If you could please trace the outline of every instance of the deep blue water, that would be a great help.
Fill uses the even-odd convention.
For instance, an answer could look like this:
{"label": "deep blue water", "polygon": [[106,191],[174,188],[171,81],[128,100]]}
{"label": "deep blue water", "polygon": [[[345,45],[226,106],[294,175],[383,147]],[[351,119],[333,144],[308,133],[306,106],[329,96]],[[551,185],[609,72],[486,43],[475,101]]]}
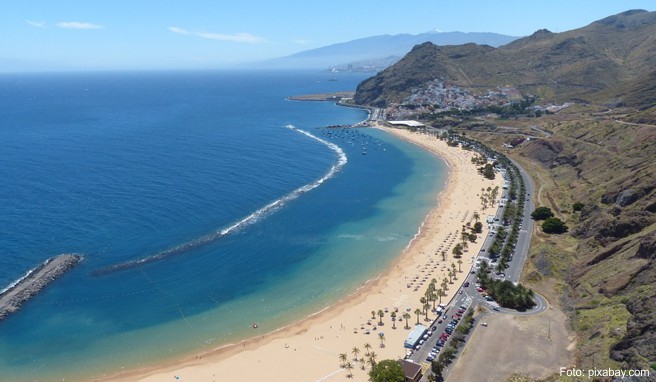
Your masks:
{"label": "deep blue water", "polygon": [[[444,180],[443,165],[428,154],[375,129],[324,129],[326,125],[349,124],[365,119],[367,112],[323,102],[297,102],[284,99],[291,95],[355,89],[363,74],[336,74],[309,72],[157,72],[141,73],[32,74],[0,76],[0,289],[49,257],[69,251],[85,255],[82,263],[0,324],[0,373],[15,379],[53,379],[99,375],[239,339],[252,333],[249,326],[256,321],[265,332],[322,308],[374,276],[406,246],[426,214]],[[102,271],[154,257],[159,259],[107,273]],[[246,223],[220,234],[240,221]]]}

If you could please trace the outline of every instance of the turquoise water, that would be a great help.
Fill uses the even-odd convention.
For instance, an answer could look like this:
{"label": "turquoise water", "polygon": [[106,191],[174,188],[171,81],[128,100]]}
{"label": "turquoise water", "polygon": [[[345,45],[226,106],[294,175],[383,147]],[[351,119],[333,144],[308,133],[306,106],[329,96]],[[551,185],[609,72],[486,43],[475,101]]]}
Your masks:
{"label": "turquoise water", "polygon": [[0,323],[0,373],[14,380],[56,380],[96,376],[235,341],[253,334],[252,323],[258,322],[260,334],[309,315],[336,301],[376,275],[405,248],[428,211],[445,179],[445,167],[431,155],[375,129],[329,130],[322,126],[357,122],[366,118],[366,112],[322,102],[295,102],[284,99],[291,95],[354,89],[363,75],[340,75],[337,82],[329,73],[183,72],[0,76],[0,135],[4,145],[0,155],[0,201],[4,208],[0,218],[0,282],[5,286],[48,257],[65,252],[83,253],[85,261],[23,307],[22,311]]}

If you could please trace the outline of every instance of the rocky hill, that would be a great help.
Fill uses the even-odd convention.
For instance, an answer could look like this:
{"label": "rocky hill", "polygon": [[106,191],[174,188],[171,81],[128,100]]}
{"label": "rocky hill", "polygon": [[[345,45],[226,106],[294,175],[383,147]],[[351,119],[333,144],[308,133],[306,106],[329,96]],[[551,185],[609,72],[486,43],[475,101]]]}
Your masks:
{"label": "rocky hill", "polygon": [[433,116],[429,123],[450,128],[493,146],[519,161],[531,174],[537,186],[534,198],[538,205],[550,207],[571,229],[568,233],[554,236],[535,230],[524,280],[568,313],[572,329],[576,334],[577,368],[656,369],[656,70],[656,12],[633,10],[600,20],[582,28],[562,33],[543,30],[498,48],[473,44],[439,47],[429,43],[418,45],[398,63],[359,85],[355,102],[383,107],[411,99],[410,93],[436,79],[474,93],[498,87],[514,87],[524,94],[537,95],[540,102],[572,102],[571,107],[540,116],[506,118],[485,115],[446,117]]}
{"label": "rocky hill", "polygon": [[605,91],[609,88],[619,86],[637,80],[654,69],[656,53],[656,12],[632,10],[594,22],[587,26],[563,33],[553,33],[547,30],[540,30],[531,35],[497,48],[484,45],[471,44],[439,47],[429,43],[418,45],[399,62],[359,85],[356,94],[356,103],[383,106],[399,102],[410,94],[411,90],[430,79],[442,79],[447,83],[473,89],[488,89],[508,85],[514,86],[521,91],[557,101],[577,99],[588,102],[609,96]]}
{"label": "rocky hill", "polygon": [[[534,171],[541,184],[540,202],[550,207],[571,227],[570,238],[546,239],[548,244],[541,247],[539,239],[532,260],[542,265],[536,267],[539,278],[557,275],[569,291],[562,297],[567,309],[571,309],[572,324],[578,335],[579,364],[592,367],[594,363],[590,355],[595,353],[597,366],[604,365],[604,358],[618,363],[607,366],[639,368],[648,369],[656,357],[656,126],[631,124],[610,120],[579,119],[566,122],[552,122],[543,127],[554,133],[551,137],[538,139],[521,146],[514,154],[538,165]],[[584,205],[580,212],[574,211],[572,205],[579,202]],[[561,267],[559,272],[552,267]]]}

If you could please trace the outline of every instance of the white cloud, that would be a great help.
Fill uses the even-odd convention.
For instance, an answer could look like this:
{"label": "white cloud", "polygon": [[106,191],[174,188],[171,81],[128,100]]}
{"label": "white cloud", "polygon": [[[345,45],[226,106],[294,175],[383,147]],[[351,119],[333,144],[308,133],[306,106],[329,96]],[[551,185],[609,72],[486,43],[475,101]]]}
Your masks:
{"label": "white cloud", "polygon": [[266,42],[266,40],[260,37],[247,33],[225,34],[216,33],[210,32],[204,32],[190,31],[186,29],[178,27],[172,26],[167,28],[170,31],[177,34],[188,35],[192,35],[203,38],[221,41],[256,44]]}
{"label": "white cloud", "polygon": [[46,28],[46,24],[45,22],[41,22],[29,20],[25,20],[26,23],[34,27],[41,28]]}
{"label": "white cloud", "polygon": [[291,41],[297,44],[303,45],[308,44],[312,42],[311,40],[301,39],[296,39]]}
{"label": "white cloud", "polygon": [[191,32],[185,29],[173,26],[172,26],[168,28],[168,30],[174,33],[180,34],[187,35],[191,34]]}
{"label": "white cloud", "polygon": [[56,24],[56,26],[60,28],[73,29],[81,29],[85,30],[94,29],[103,29],[104,27],[100,25],[84,22],[61,22]]}
{"label": "white cloud", "polygon": [[234,42],[247,43],[255,44],[264,42],[264,39],[247,33],[238,33],[231,35],[222,34],[206,32],[199,32],[195,34],[200,37],[217,40]]}

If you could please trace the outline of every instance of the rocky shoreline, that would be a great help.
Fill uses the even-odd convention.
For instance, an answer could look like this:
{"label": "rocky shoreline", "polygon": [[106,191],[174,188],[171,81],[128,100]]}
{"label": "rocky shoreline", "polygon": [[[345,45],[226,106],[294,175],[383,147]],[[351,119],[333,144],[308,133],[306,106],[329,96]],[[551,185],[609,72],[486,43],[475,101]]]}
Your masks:
{"label": "rocky shoreline", "polygon": [[23,304],[36,295],[49,284],[72,268],[82,260],[82,256],[75,254],[63,254],[50,258],[0,294],[0,321],[19,310]]}

